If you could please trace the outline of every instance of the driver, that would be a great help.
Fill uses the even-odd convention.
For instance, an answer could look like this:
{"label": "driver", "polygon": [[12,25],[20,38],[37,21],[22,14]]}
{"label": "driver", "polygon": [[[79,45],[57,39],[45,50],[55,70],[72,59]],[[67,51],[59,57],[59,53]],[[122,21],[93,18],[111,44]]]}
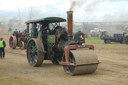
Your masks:
{"label": "driver", "polygon": [[33,23],[31,30],[31,37],[33,38],[37,38],[38,32],[37,28],[37,24],[35,23]]}

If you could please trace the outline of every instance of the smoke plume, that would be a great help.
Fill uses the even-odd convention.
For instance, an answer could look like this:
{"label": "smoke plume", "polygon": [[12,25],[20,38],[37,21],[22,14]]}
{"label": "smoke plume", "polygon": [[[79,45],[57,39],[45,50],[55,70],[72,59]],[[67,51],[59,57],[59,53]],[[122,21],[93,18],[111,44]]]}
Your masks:
{"label": "smoke plume", "polygon": [[75,1],[72,1],[71,6],[69,10],[72,11],[76,3]]}
{"label": "smoke plume", "polygon": [[73,11],[76,6],[80,7],[81,6],[87,1],[85,0],[71,0],[71,5],[69,10],[72,11]]}
{"label": "smoke plume", "polygon": [[101,1],[105,1],[103,0],[71,0],[71,5],[69,10],[72,11],[76,8],[74,7],[79,7],[79,8],[83,6],[84,6],[86,11],[90,11],[89,10],[91,11],[93,8],[94,7]]}

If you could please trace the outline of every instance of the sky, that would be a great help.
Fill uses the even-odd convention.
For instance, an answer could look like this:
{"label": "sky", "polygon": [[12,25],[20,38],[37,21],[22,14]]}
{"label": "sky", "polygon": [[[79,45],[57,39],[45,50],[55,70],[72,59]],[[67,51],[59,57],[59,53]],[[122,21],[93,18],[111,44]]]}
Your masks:
{"label": "sky", "polygon": [[14,18],[24,20],[35,19],[47,17],[62,17],[66,19],[67,17],[67,16],[66,12],[69,10],[73,10],[73,18],[75,22],[98,22],[121,21],[128,21],[128,0],[0,0],[0,19],[10,19]]}

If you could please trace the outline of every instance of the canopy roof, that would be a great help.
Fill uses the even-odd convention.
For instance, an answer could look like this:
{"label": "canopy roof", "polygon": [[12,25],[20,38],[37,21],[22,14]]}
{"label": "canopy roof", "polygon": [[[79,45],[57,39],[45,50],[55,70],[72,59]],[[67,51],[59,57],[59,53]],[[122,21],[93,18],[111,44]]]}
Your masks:
{"label": "canopy roof", "polygon": [[50,23],[61,22],[65,22],[66,20],[66,19],[58,17],[47,17],[45,18],[44,18],[32,20],[27,21],[26,23],[36,23],[45,22]]}

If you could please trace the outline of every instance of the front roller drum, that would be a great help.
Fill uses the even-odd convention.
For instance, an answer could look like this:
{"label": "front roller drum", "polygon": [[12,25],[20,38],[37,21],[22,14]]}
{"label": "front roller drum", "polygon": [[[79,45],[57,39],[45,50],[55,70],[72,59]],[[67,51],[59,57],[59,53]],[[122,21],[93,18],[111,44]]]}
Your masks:
{"label": "front roller drum", "polygon": [[70,55],[69,60],[70,62],[76,64],[75,66],[71,65],[63,65],[63,67],[66,72],[67,73],[71,75],[75,75],[86,74],[95,72],[99,63],[98,59],[96,55],[93,50],[73,50],[72,52],[71,50],[69,57]]}
{"label": "front roller drum", "polygon": [[25,42],[21,41],[19,43],[19,48],[22,50],[25,48],[24,43]]}

